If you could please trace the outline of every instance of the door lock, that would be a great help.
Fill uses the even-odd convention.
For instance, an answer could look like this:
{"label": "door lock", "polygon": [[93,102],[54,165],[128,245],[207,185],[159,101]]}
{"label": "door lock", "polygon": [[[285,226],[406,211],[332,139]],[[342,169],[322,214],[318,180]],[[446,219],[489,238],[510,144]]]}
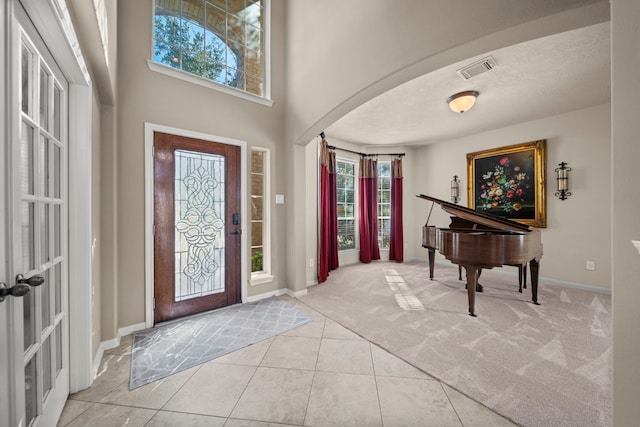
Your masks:
{"label": "door lock", "polygon": [[43,284],[45,281],[44,277],[40,275],[35,275],[25,280],[24,275],[20,274],[16,276],[16,285],[11,287],[7,287],[5,283],[0,282],[0,302],[3,302],[7,296],[22,297],[28,293],[31,287],[39,286]]}

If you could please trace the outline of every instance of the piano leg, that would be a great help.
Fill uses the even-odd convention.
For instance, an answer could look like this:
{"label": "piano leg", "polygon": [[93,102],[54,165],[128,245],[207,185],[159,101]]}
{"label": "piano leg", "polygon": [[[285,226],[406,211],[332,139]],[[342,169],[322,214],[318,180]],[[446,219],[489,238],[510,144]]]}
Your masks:
{"label": "piano leg", "polygon": [[467,285],[468,300],[469,308],[469,316],[476,317],[474,310],[475,306],[475,296],[477,283],[481,268],[476,266],[468,265],[463,265],[466,271]]}
{"label": "piano leg", "polygon": [[537,298],[538,283],[539,263],[537,260],[534,259],[530,261],[531,280],[532,300],[534,304],[539,305]]}
{"label": "piano leg", "polygon": [[428,248],[429,271],[429,276],[432,281],[433,279],[434,266],[435,256],[435,248]]}
{"label": "piano leg", "polygon": [[[479,280],[482,270],[483,269],[479,268],[477,273],[476,284],[476,292],[483,292],[483,284],[482,286],[479,282]],[[462,267],[463,266],[459,265],[459,280],[462,280],[461,271]],[[465,289],[467,289],[467,286],[469,285],[465,285]]]}

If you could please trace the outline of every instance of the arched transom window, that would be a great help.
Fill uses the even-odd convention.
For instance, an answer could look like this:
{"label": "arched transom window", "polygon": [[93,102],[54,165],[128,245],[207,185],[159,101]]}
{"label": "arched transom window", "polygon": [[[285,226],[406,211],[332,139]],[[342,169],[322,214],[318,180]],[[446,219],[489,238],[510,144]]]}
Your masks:
{"label": "arched transom window", "polygon": [[266,0],[155,0],[154,25],[154,61],[201,77],[263,97],[265,93],[264,64],[265,38],[264,21]]}

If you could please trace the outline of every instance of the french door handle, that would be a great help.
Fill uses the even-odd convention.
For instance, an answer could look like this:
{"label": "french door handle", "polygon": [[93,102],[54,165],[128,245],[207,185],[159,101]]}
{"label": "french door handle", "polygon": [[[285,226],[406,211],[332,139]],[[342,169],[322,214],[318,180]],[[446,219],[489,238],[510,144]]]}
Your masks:
{"label": "french door handle", "polygon": [[16,283],[19,284],[25,284],[34,287],[42,285],[45,281],[44,277],[41,275],[36,275],[29,277],[31,278],[25,279],[22,274],[18,274],[16,277]]}
{"label": "french door handle", "polygon": [[0,302],[3,302],[7,296],[22,297],[29,293],[31,287],[38,286],[42,285],[45,281],[44,277],[40,275],[35,275],[29,278],[30,279],[25,279],[23,275],[20,274],[16,276],[16,284],[11,287],[7,287],[5,283],[0,282]]}

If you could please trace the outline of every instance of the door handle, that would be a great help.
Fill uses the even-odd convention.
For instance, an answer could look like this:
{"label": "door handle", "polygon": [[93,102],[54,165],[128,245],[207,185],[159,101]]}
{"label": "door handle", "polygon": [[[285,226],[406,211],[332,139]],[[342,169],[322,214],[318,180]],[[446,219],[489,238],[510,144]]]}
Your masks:
{"label": "door handle", "polygon": [[7,287],[5,283],[0,282],[0,302],[3,302],[7,296],[22,297],[29,292],[31,287],[39,286],[43,284],[45,281],[44,277],[40,275],[35,275],[25,280],[24,275],[20,274],[16,276],[16,285],[11,287]]}
{"label": "door handle", "polygon": [[233,230],[230,234],[235,235],[240,235],[241,233],[241,231],[237,229]]}

